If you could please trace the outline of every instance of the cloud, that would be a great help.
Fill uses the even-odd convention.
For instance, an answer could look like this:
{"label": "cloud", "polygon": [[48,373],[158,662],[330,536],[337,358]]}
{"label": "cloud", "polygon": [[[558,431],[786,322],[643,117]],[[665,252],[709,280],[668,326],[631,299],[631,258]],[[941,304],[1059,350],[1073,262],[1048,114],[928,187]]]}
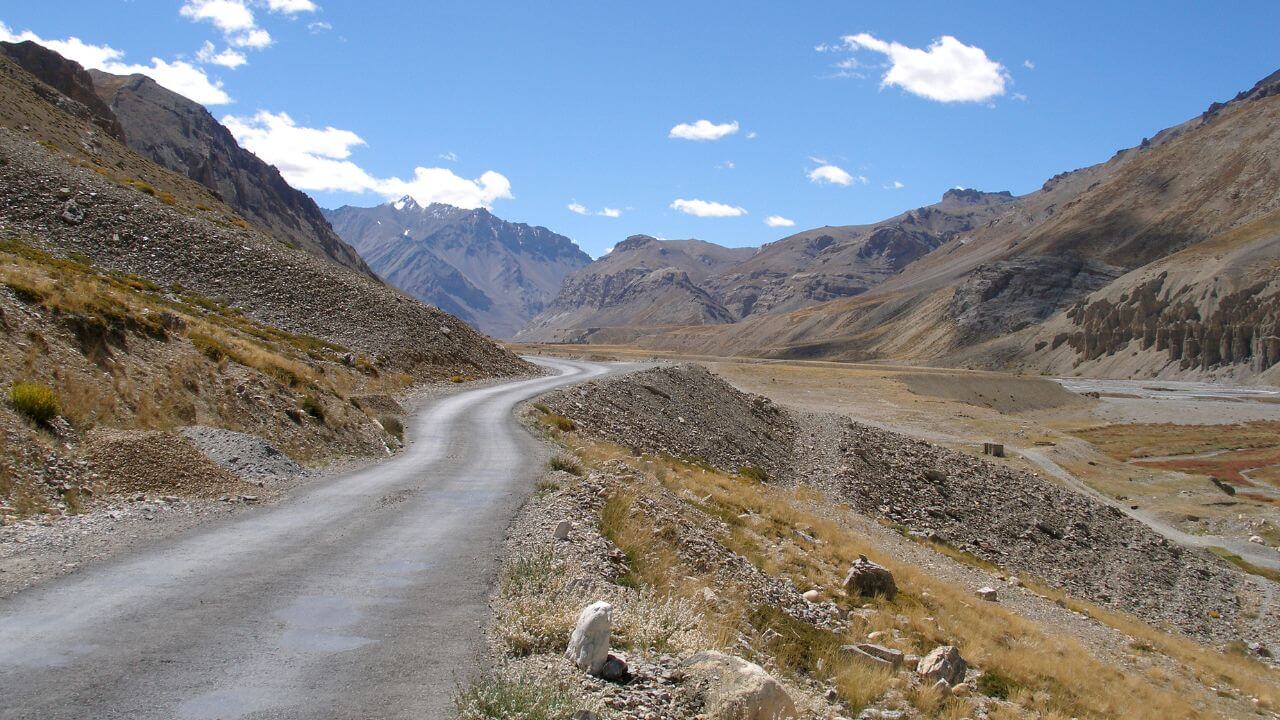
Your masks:
{"label": "cloud", "polygon": [[179,10],[180,14],[196,22],[209,21],[225,34],[244,32],[254,29],[257,24],[253,13],[242,0],[188,0]]}
{"label": "cloud", "polygon": [[882,79],[881,86],[898,86],[915,95],[940,102],[981,102],[1005,94],[1008,75],[1003,65],[988,58],[984,50],[975,46],[966,45],[953,37],[945,35],[933,41],[927,49],[913,48],[899,43],[880,40],[866,32],[841,38],[848,49],[854,51],[862,49],[883,54],[889,59],[889,66]]}
{"label": "cloud", "polygon": [[202,47],[197,51],[196,57],[199,62],[206,64],[214,64],[233,69],[247,64],[247,59],[244,54],[229,48],[217,53],[213,42],[206,41]]}
{"label": "cloud", "polygon": [[271,45],[273,41],[271,35],[265,30],[260,28],[256,28],[245,32],[227,37],[230,43],[239,47],[245,47],[253,49],[262,49]]}
{"label": "cloud", "polygon": [[728,123],[716,124],[704,119],[700,119],[693,123],[682,123],[675,126],[669,131],[669,138],[699,141],[715,141],[738,132],[740,126],[736,120]]}
{"label": "cloud", "polygon": [[619,218],[622,214],[622,209],[605,207],[596,212],[592,212],[589,208],[575,200],[567,205],[567,209],[576,214],[585,216],[590,215],[594,215],[609,218]]}
{"label": "cloud", "polygon": [[267,7],[270,11],[290,15],[303,12],[313,12],[318,10],[318,6],[311,0],[266,0]]}
{"label": "cloud", "polygon": [[895,180],[890,183],[885,185],[884,184],[884,188],[894,190],[901,189],[905,187],[903,183],[897,180]]}
{"label": "cloud", "polygon": [[448,151],[437,156],[440,159],[449,162],[458,162],[458,155],[452,151]]}
{"label": "cloud", "polygon": [[222,120],[239,143],[265,161],[276,166],[290,184],[304,190],[373,193],[390,200],[410,195],[421,205],[439,202],[465,208],[490,207],[496,200],[513,198],[510,181],[500,173],[488,170],[475,179],[462,178],[446,168],[416,167],[412,179],[378,178],[350,160],[352,149],[367,144],[356,133],[332,127],[312,128],[298,125],[288,114],[260,110],[252,116],[225,116]]}
{"label": "cloud", "polygon": [[1011,96],[1012,99],[1022,102],[1027,102],[1028,98],[1025,94],[1018,92],[1014,92]]}
{"label": "cloud", "polygon": [[333,27],[331,23],[323,21],[313,21],[307,25],[307,29],[313,34],[319,34],[333,29]]}
{"label": "cloud", "polygon": [[824,164],[808,172],[807,176],[810,181],[816,184],[831,184],[845,186],[851,186],[856,180],[865,183],[867,179],[861,176],[856,178],[840,167],[830,164]]}
{"label": "cloud", "polygon": [[1033,70],[1037,67],[1031,59],[1027,59],[1023,61],[1023,65],[1026,69]]}
{"label": "cloud", "polygon": [[722,203],[697,199],[675,199],[669,207],[686,214],[698,217],[737,217],[747,214],[746,209]]}
{"label": "cloud", "polygon": [[746,138],[749,140],[756,139],[758,136],[757,132],[753,131],[749,131],[751,132],[746,133]]}
{"label": "cloud", "polygon": [[41,38],[30,31],[15,34],[4,24],[0,22],[0,41],[15,42],[32,41],[79,63],[85,67],[120,75],[143,74],[149,76],[159,84],[192,100],[205,105],[218,105],[233,102],[219,81],[211,79],[202,69],[184,61],[168,61],[152,57],[150,65],[133,64],[124,62],[124,52],[106,45],[92,45],[74,36],[61,40],[49,40]]}
{"label": "cloud", "polygon": [[732,161],[727,160],[720,164],[715,167],[719,169],[731,170],[736,168],[736,164]]}
{"label": "cloud", "polygon": [[795,225],[795,221],[785,217],[777,215],[770,215],[764,221],[767,226],[772,228],[783,227],[791,227]]}

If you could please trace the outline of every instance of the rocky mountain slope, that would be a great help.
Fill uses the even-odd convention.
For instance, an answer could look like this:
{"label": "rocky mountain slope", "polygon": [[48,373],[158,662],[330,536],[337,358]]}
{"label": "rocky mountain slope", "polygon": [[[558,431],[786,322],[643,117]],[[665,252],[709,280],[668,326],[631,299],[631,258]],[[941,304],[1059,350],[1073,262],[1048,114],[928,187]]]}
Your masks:
{"label": "rocky mountain slope", "polygon": [[73,510],[92,493],[110,492],[110,473],[132,473],[130,467],[106,467],[100,476],[81,455],[88,431],[113,428],[154,431],[147,442],[169,444],[174,427],[196,424],[253,432],[307,463],[344,455],[381,455],[398,442],[381,404],[360,401],[367,394],[384,396],[421,380],[520,374],[532,368],[451,315],[427,306],[363,274],[282,243],[248,223],[202,185],[139,156],[103,130],[90,109],[35,78],[6,57],[0,56],[0,336],[0,388],[27,382],[40,403],[0,402],[0,515]]}
{"label": "rocky mountain slope", "polygon": [[701,285],[709,277],[734,265],[754,253],[751,248],[732,249],[697,240],[661,240],[638,234],[618,243],[610,253],[566,279],[553,303],[516,335],[521,340],[580,341],[605,329],[626,332],[629,328],[733,322],[735,316]]}
{"label": "rocky mountain slope", "polygon": [[546,307],[558,291],[566,275],[590,263],[590,258],[568,238],[544,228],[502,220],[483,208],[468,210],[437,203],[422,208],[409,196],[398,201],[370,208],[346,206],[325,213],[339,235],[352,245],[383,279],[409,294],[452,313],[494,337],[508,338]]}
{"label": "rocky mountain slope", "polygon": [[95,90],[122,127],[127,147],[156,163],[204,185],[249,222],[281,242],[372,276],[374,275],[357,253],[336,235],[311,197],[291,187],[275,168],[239,146],[229,130],[216,120],[203,106],[164,88],[143,74],[123,77],[95,70],[89,72]]}
{"label": "rocky mountain slope", "polygon": [[701,241],[661,241],[643,236],[628,238],[608,255],[567,281],[554,305],[520,332],[519,339],[551,341],[628,341],[663,326],[729,324],[757,314],[786,311],[861,294],[948,241],[970,231],[1002,213],[1014,199],[1008,194],[952,189],[938,202],[871,225],[824,227],[802,232],[758,248],[726,248]]}
{"label": "rocky mountain slope", "polygon": [[861,294],[795,310],[752,314],[741,322],[713,327],[668,328],[633,335],[637,344],[702,353],[861,360],[881,358],[1054,373],[1075,372],[1116,376],[1274,376],[1269,370],[1280,356],[1274,348],[1276,213],[1280,205],[1280,76],[1276,73],[1226,103],[1214,103],[1202,115],[1156,135],[1098,165],[1053,177],[1039,191],[995,204],[988,215]]}

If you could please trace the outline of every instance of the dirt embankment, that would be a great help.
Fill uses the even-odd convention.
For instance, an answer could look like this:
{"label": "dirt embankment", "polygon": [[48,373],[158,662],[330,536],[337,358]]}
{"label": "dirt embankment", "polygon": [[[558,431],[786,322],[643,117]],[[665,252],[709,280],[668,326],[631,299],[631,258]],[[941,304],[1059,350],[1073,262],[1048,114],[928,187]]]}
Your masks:
{"label": "dirt embankment", "polygon": [[1136,520],[1041,478],[891,432],[833,417],[803,417],[772,405],[768,400],[741,393],[702,368],[680,365],[606,380],[554,394],[546,403],[588,433],[636,449],[698,459],[728,471],[758,465],[787,480],[789,468],[806,468],[804,481],[824,489],[869,516],[1028,577],[1036,577],[1079,596],[1136,614],[1152,623],[1210,641],[1255,640],[1259,628],[1242,613],[1244,576],[1199,552],[1176,547]]}
{"label": "dirt embankment", "polygon": [[993,409],[1001,413],[1009,414],[1087,405],[1090,400],[1066,389],[1056,382],[1045,378],[1033,377],[996,376],[976,373],[960,379],[953,374],[920,372],[898,374],[894,378],[901,382],[914,394],[951,400]]}

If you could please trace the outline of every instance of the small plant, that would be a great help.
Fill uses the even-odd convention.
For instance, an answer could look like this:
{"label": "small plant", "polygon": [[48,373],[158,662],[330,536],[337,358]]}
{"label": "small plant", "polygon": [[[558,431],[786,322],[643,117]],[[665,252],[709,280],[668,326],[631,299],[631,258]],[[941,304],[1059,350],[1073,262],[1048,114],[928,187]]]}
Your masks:
{"label": "small plant", "polygon": [[566,472],[576,476],[582,476],[585,472],[583,467],[577,459],[571,456],[563,455],[555,455],[550,460],[548,464],[551,470]]}
{"label": "small plant", "polygon": [[571,419],[561,415],[550,413],[543,419],[554,428],[562,432],[570,432],[577,429],[576,423]]}
{"label": "small plant", "polygon": [[458,720],[562,720],[571,717],[581,709],[584,701],[581,691],[564,681],[552,681],[520,675],[511,676],[499,673],[479,678],[468,687],[459,688],[455,701]]}
{"label": "small plant", "polygon": [[47,423],[59,415],[61,411],[59,399],[54,390],[48,386],[36,383],[22,382],[15,382],[11,388],[9,395],[15,410],[38,424],[43,424]]}
{"label": "small plant", "polygon": [[160,191],[156,193],[156,198],[163,203],[171,206],[176,204],[176,198],[173,193],[165,191]]}
{"label": "small plant", "polygon": [[993,669],[986,669],[978,679],[976,685],[977,690],[984,695],[1004,700],[1008,700],[1012,696],[1021,688],[1020,684],[1008,677]]}
{"label": "small plant", "polygon": [[455,383],[461,383],[465,382],[466,378],[461,375],[454,375],[450,377],[450,382]]}
{"label": "small plant", "polygon": [[379,419],[379,423],[381,424],[385,431],[397,438],[397,440],[403,441],[404,437],[404,428],[403,424],[398,418],[391,416],[384,416]]}
{"label": "small plant", "polygon": [[739,468],[739,474],[744,477],[760,483],[766,482],[769,477],[767,471],[760,467],[752,465],[750,466],[744,466]]}
{"label": "small plant", "polygon": [[546,405],[540,402],[532,403],[532,407],[543,414],[551,414],[550,408]]}
{"label": "small plant", "polygon": [[314,395],[309,394],[303,397],[300,406],[302,410],[315,419],[323,422],[325,419],[325,413],[324,408],[320,400]]}
{"label": "small plant", "polygon": [[127,184],[139,191],[150,196],[156,196],[157,192],[155,188],[147,182],[140,180],[130,180]]}

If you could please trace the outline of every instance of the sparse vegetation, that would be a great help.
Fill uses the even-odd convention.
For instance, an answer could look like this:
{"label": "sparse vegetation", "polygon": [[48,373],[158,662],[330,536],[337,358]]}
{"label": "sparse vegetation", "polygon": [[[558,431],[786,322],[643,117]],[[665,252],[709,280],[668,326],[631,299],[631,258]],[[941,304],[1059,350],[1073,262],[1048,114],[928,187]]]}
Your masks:
{"label": "sparse vegetation", "polygon": [[580,476],[584,474],[584,469],[580,462],[575,458],[571,456],[563,454],[556,454],[549,460],[548,465],[551,470],[566,472],[576,476]]}
{"label": "sparse vegetation", "polygon": [[522,675],[508,676],[501,674],[488,674],[468,686],[459,688],[454,702],[458,720],[566,720],[583,707],[583,698],[580,688],[566,681],[550,681],[545,678],[535,678]]}
{"label": "sparse vegetation", "polygon": [[397,418],[393,416],[383,416],[378,420],[384,430],[390,434],[398,440],[403,441],[404,437],[404,427],[402,422]]}
{"label": "sparse vegetation", "polygon": [[739,468],[739,474],[744,477],[762,483],[767,481],[769,477],[767,471],[760,467],[752,465]]}
{"label": "sparse vegetation", "polygon": [[37,424],[45,424],[52,420],[60,414],[61,408],[60,402],[56,392],[51,387],[42,384],[27,382],[15,382],[10,389],[9,398],[15,410]]}
{"label": "sparse vegetation", "polygon": [[325,411],[324,406],[318,398],[314,395],[309,394],[304,396],[300,404],[301,409],[313,418],[324,423],[325,417]]}

